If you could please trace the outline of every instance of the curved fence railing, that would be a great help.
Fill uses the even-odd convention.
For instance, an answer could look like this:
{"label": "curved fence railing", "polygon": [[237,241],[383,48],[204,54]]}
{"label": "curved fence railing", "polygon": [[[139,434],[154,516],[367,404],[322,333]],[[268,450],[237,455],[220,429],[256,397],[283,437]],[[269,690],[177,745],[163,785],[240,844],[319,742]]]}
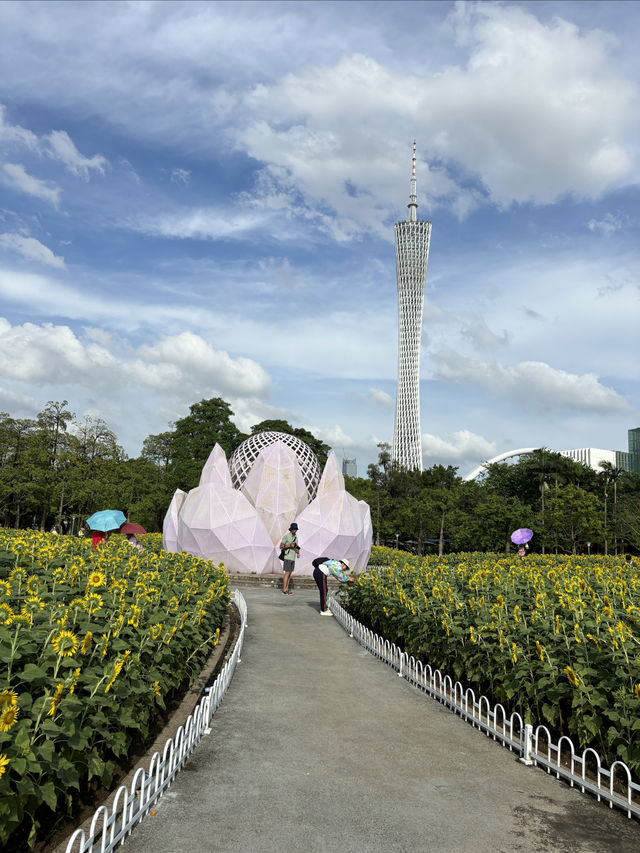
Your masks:
{"label": "curved fence railing", "polygon": [[615,761],[609,769],[604,767],[598,753],[590,747],[579,753],[569,736],[562,736],[554,744],[549,729],[543,725],[535,727],[524,723],[520,713],[508,714],[500,703],[494,705],[483,695],[478,695],[470,688],[464,688],[460,682],[405,653],[396,645],[374,633],[359,622],[342,607],[336,595],[332,593],[328,598],[329,607],[343,628],[367,650],[397,671],[398,675],[428,694],[492,738],[520,755],[520,761],[529,766],[541,766],[550,774],[568,781],[571,786],[590,793],[609,804],[626,812],[628,817],[640,818],[640,785],[633,781],[630,770],[623,761]]}
{"label": "curved fence railing", "polygon": [[67,844],[66,853],[109,853],[129,835],[133,829],[148,813],[172,782],[202,737],[210,732],[209,725],[226,692],[241,654],[247,622],[247,606],[244,598],[238,590],[232,590],[231,599],[240,613],[241,625],[238,638],[232,653],[210,688],[205,688],[205,694],[185,723],[165,745],[162,754],[156,752],[152,757],[148,769],[138,768],[129,787],[123,785],[117,790],[110,809],[103,805],[96,810],[88,831],[81,828],[75,830]]}

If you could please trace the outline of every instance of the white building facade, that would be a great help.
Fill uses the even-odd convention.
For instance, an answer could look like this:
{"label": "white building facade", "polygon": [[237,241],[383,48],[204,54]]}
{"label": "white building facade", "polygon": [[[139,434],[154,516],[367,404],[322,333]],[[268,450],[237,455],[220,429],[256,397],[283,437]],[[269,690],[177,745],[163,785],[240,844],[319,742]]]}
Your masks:
{"label": "white building facade", "polygon": [[420,356],[424,294],[432,223],[417,220],[416,169],[416,144],[414,140],[408,221],[396,223],[395,230],[398,306],[398,373],[392,461],[401,467],[409,470],[422,468],[421,428],[420,421]]}

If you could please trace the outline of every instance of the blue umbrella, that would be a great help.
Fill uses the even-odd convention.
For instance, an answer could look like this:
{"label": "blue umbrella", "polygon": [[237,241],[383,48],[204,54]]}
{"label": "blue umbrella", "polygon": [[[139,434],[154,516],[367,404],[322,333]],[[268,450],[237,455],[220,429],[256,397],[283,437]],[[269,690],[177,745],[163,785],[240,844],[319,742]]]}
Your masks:
{"label": "blue umbrella", "polygon": [[101,531],[105,532],[119,529],[126,521],[126,516],[121,511],[113,510],[103,510],[95,513],[87,519],[87,524],[91,530]]}

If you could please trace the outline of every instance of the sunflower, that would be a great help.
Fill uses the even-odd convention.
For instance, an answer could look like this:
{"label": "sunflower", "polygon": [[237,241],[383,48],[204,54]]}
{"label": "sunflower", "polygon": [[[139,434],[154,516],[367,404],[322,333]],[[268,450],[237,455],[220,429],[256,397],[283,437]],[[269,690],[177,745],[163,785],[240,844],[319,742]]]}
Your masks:
{"label": "sunflower", "polygon": [[26,584],[26,588],[29,593],[33,596],[37,596],[39,589],[39,579],[37,575],[31,575],[27,580]]}
{"label": "sunflower", "polygon": [[0,754],[0,779],[4,774],[7,766],[9,765],[10,761],[6,754],[2,753],[4,754]]}
{"label": "sunflower", "polygon": [[73,694],[81,671],[80,666],[74,670],[73,675],[72,682],[69,688],[69,695]]}
{"label": "sunflower", "polygon": [[64,583],[67,577],[66,572],[62,567],[58,567],[52,572],[52,577],[54,584]]}
{"label": "sunflower", "polygon": [[154,684],[154,692],[157,696],[161,697],[161,692],[160,685],[159,681],[155,681]]}
{"label": "sunflower", "polygon": [[0,716],[0,731],[5,732],[9,731],[16,722],[19,714],[19,709],[17,705],[10,705],[5,707]]}
{"label": "sunflower", "polygon": [[61,699],[64,687],[62,683],[59,683],[56,688],[56,693],[51,699],[51,706],[48,712],[47,711],[47,716],[54,716]]}
{"label": "sunflower", "polygon": [[569,665],[563,670],[566,676],[570,683],[574,686],[578,686],[579,682],[578,677],[573,669]]}
{"label": "sunflower", "polygon": [[0,712],[4,710],[7,707],[13,707],[17,706],[18,702],[18,695],[15,691],[4,689],[0,694]]}
{"label": "sunflower", "polygon": [[71,656],[76,653],[79,643],[77,636],[68,630],[62,630],[52,639],[51,643],[57,655],[61,657]]}
{"label": "sunflower", "polygon": [[0,603],[0,624],[8,625],[12,622],[14,615],[12,608],[8,604],[4,603]]}
{"label": "sunflower", "polygon": [[105,585],[106,581],[106,577],[104,573],[96,571],[93,571],[89,576],[87,583],[90,587],[98,588]]}
{"label": "sunflower", "polygon": [[160,636],[163,627],[162,623],[156,623],[150,626],[150,631],[152,639],[156,640]]}
{"label": "sunflower", "polygon": [[93,635],[91,631],[87,631],[81,645],[81,654],[85,655],[90,646],[92,641]]}
{"label": "sunflower", "polygon": [[9,596],[11,592],[11,587],[10,583],[6,580],[0,580],[0,595]]}
{"label": "sunflower", "polygon": [[90,613],[96,613],[102,608],[103,604],[103,598],[98,594],[93,592],[85,595],[85,609]]}

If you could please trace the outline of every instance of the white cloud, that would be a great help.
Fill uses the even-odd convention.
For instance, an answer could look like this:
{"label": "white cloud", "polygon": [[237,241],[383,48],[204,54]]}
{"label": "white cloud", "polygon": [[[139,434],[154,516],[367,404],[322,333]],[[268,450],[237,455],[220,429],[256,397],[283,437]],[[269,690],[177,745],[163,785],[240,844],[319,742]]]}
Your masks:
{"label": "white cloud", "polygon": [[261,83],[243,95],[241,114],[248,116],[247,125],[236,132],[236,145],[264,164],[272,188],[258,187],[260,195],[299,193],[301,210],[329,205],[335,214],[325,225],[335,239],[349,240],[368,230],[384,235],[387,217],[399,208],[398,189],[409,176],[409,143],[399,144],[417,134],[421,158],[418,166],[419,198],[446,204],[462,216],[484,199],[473,182],[480,181],[486,195],[497,205],[508,206],[514,202],[551,203],[568,193],[591,198],[636,179],[633,140],[637,124],[636,91],[632,84],[613,69],[611,40],[598,30],[583,34],[576,26],[558,18],[546,25],[528,10],[520,7],[483,3],[462,5],[449,22],[464,43],[468,62],[449,66],[436,75],[410,74],[387,67],[368,56],[353,53],[332,65],[309,67],[289,73],[273,84]]}
{"label": "white cloud", "polygon": [[66,131],[53,131],[45,137],[49,147],[50,156],[62,162],[68,171],[88,182],[90,170],[94,170],[103,175],[108,161],[101,155],[97,154],[90,158],[83,156],[78,150]]}
{"label": "white cloud", "polygon": [[261,366],[249,358],[231,358],[226,352],[215,350],[199,336],[189,333],[163,338],[154,344],[133,348],[124,341],[92,335],[81,338],[68,327],[47,323],[40,325],[29,323],[13,326],[5,318],[0,318],[0,376],[38,385],[48,384],[68,386],[79,385],[107,390],[114,383],[158,390],[173,398],[186,399],[232,393],[237,397],[259,397],[269,393],[270,379]]}
{"label": "white cloud", "polygon": [[60,189],[32,176],[28,174],[23,166],[19,164],[8,163],[4,163],[2,167],[4,174],[4,182],[16,189],[26,194],[48,201],[56,207],[58,206],[60,194]]}
{"label": "white cloud", "polygon": [[5,120],[5,113],[6,109],[4,105],[0,104],[0,143],[9,144],[16,144],[32,150],[36,150],[38,146],[38,138],[33,132],[18,125],[10,125]]}
{"label": "white cloud", "polygon": [[8,413],[13,417],[32,417],[38,410],[38,404],[33,397],[13,392],[0,386],[0,411]]}
{"label": "white cloud", "polygon": [[624,226],[624,217],[618,213],[605,213],[601,219],[591,219],[587,225],[588,229],[593,232],[599,232],[607,238]]}
{"label": "white cloud", "polygon": [[147,366],[151,363],[170,365],[180,370],[185,377],[204,379],[209,378],[222,391],[239,395],[262,396],[268,393],[270,386],[269,377],[261,366],[251,359],[242,357],[232,358],[226,352],[213,349],[203,338],[191,332],[186,332],[177,335],[164,337],[152,346],[141,346],[138,351]]}
{"label": "white cloud", "polygon": [[321,428],[309,426],[305,427],[315,436],[333,448],[338,449],[355,447],[357,443],[353,438],[346,433],[341,425],[335,424],[334,426],[326,428]]}
{"label": "white cloud", "polygon": [[453,465],[458,466],[465,463],[496,456],[496,444],[466,429],[462,429],[454,432],[448,440],[428,433],[422,433],[422,441],[423,461],[426,468],[434,464]]}
{"label": "white cloud", "polygon": [[35,238],[29,237],[16,233],[5,233],[0,235],[0,245],[4,246],[17,252],[23,257],[28,260],[32,260],[42,264],[58,268],[65,268],[64,258],[55,255],[50,249]]}
{"label": "white cloud", "polygon": [[368,392],[366,396],[378,404],[384,407],[389,408],[393,407],[394,403],[394,399],[387,393],[377,388],[371,388]]}
{"label": "white cloud", "polygon": [[173,168],[171,175],[171,180],[175,183],[182,183],[185,187],[189,185],[191,177],[191,171],[181,168]]}
{"label": "white cloud", "polygon": [[601,384],[594,373],[578,375],[554,368],[544,362],[526,361],[507,367],[494,363],[485,362],[462,355],[452,350],[443,350],[435,355],[439,377],[451,381],[465,383],[483,388],[498,396],[503,396],[520,405],[525,404],[540,409],[571,409],[588,412],[602,413],[622,412],[629,408],[627,401],[614,390]]}

